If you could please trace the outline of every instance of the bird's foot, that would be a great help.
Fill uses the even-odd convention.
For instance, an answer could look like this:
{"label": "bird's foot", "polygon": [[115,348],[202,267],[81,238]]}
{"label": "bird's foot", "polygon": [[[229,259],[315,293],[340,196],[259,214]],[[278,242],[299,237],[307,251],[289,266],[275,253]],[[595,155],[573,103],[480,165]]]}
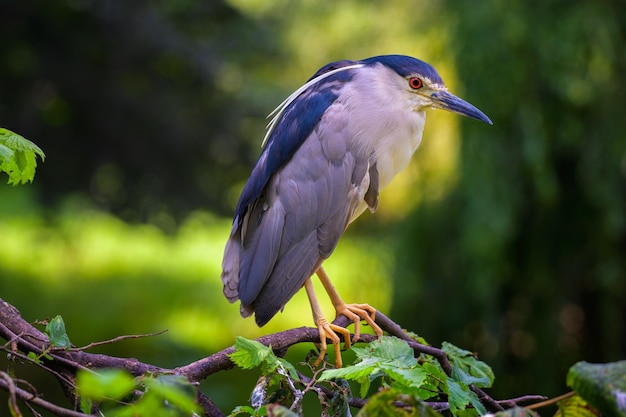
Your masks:
{"label": "bird's foot", "polygon": [[358,341],[360,337],[360,323],[362,319],[370,326],[378,337],[382,337],[383,333],[382,329],[375,323],[375,319],[376,309],[368,304],[344,304],[336,307],[337,316],[342,315],[346,316],[349,319],[354,322],[355,327],[353,343],[354,342]]}
{"label": "bird's foot", "polygon": [[335,359],[335,368],[342,368],[342,362],[340,344],[340,339],[338,334],[342,335],[344,340],[346,349],[349,349],[351,345],[350,333],[346,328],[338,326],[328,322],[323,316],[315,320],[320,336],[320,355],[313,365],[313,367],[317,367],[321,363],[327,352],[327,339],[330,340],[334,347]]}

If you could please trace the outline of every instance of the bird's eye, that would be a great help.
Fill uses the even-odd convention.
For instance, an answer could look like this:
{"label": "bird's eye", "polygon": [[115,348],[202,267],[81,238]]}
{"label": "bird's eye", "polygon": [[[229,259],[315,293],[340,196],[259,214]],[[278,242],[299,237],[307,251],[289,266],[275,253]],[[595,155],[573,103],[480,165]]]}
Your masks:
{"label": "bird's eye", "polygon": [[416,77],[412,77],[407,81],[409,82],[409,86],[413,89],[419,89],[423,87],[423,82],[421,78]]}

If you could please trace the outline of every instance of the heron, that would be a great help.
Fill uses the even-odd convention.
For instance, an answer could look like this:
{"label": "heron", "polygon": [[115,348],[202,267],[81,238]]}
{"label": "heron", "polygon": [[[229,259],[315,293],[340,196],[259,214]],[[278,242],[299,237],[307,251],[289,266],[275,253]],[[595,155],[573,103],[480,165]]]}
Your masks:
{"label": "heron", "polygon": [[[490,124],[491,120],[478,108],[450,93],[436,70],[424,61],[405,55],[382,55],[360,60],[345,60],[329,63],[320,69],[305,83],[288,97],[271,113],[259,158],[244,187],[237,204],[231,232],[225,247],[221,275],[224,295],[232,303],[240,300],[240,313],[244,318],[254,314],[257,325],[263,327],[304,286],[320,337],[318,365],[324,358],[330,341],[334,347],[335,367],[341,367],[340,335],[347,349],[361,337],[360,321],[365,321],[379,338],[384,333],[375,322],[376,309],[367,304],[347,304],[340,297],[321,264],[332,254],[348,225],[367,209],[373,212],[377,209],[379,193],[410,161],[421,142],[427,108],[447,110]],[[314,274],[318,276],[338,316],[342,314],[355,324],[352,340],[349,331],[328,321],[321,310],[311,279]]]}

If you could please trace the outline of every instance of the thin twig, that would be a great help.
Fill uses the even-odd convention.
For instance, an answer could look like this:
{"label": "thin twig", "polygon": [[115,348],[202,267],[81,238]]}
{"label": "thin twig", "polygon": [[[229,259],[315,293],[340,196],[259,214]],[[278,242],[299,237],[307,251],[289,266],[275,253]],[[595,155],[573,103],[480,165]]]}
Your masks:
{"label": "thin twig", "polygon": [[[112,344],[123,340],[132,339],[144,338],[156,336],[160,335],[168,331],[166,330],[162,330],[157,332],[148,334],[130,335],[124,335],[120,336],[107,340],[97,342],[93,342],[81,347],[74,347],[66,350],[73,351],[83,351],[99,346],[103,345]],[[54,352],[63,348],[52,349]]]}
{"label": "thin twig", "polygon": [[10,392],[13,390],[15,397],[44,409],[60,417],[91,417],[90,415],[60,407],[16,386],[5,379],[7,378],[0,378],[0,387]]}
{"label": "thin twig", "polygon": [[556,404],[556,403],[565,399],[573,396],[576,394],[575,391],[570,391],[570,392],[563,394],[553,398],[547,399],[546,400],[544,396],[544,400],[527,406],[524,408],[531,410],[537,409],[548,406]]}
{"label": "thin twig", "polygon": [[[40,361],[35,360],[19,352],[9,352],[11,355],[33,364],[39,367],[45,371],[50,373],[70,386],[75,387],[73,383],[63,375],[51,368],[45,365]],[[3,347],[1,350],[7,351]],[[91,370],[88,371],[92,372]]]}
{"label": "thin twig", "polygon": [[16,417],[21,417],[22,415],[20,411],[17,403],[16,388],[15,384],[13,380],[7,373],[0,371],[0,382],[1,382],[7,385],[9,394],[9,403],[8,405],[11,411],[10,413]]}

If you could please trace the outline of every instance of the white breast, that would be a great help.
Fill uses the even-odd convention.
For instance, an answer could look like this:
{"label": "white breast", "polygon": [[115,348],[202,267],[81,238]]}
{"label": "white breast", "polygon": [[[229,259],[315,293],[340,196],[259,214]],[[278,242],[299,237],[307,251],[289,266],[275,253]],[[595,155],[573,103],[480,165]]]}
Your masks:
{"label": "white breast", "polygon": [[352,146],[359,147],[371,154],[379,172],[379,190],[388,185],[395,176],[407,166],[420,143],[425,122],[425,112],[419,105],[419,97],[408,90],[406,80],[385,66],[379,66],[360,68],[350,84],[359,88],[344,87],[340,98],[345,102],[345,110],[350,112],[349,129],[352,133]]}

